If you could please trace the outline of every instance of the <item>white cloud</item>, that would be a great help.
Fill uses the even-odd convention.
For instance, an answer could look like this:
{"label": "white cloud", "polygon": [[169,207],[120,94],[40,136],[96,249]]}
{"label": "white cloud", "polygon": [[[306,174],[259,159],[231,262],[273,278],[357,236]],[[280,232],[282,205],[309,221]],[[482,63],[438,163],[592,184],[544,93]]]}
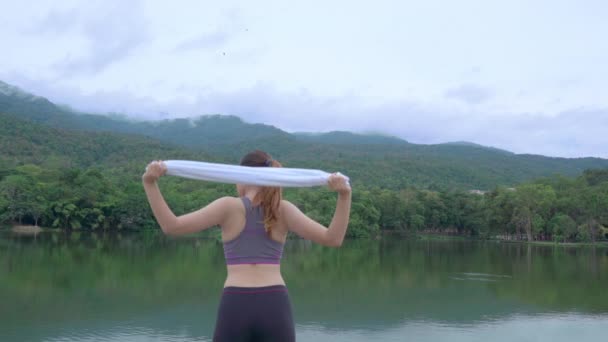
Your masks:
{"label": "white cloud", "polygon": [[492,92],[490,89],[476,85],[469,84],[466,84],[453,88],[448,89],[445,93],[446,97],[458,99],[465,102],[469,104],[478,104],[483,102],[487,100],[492,96]]}
{"label": "white cloud", "polygon": [[51,1],[31,3],[7,2],[0,13],[0,41],[11,48],[0,54],[0,79],[79,109],[98,112],[123,112],[138,118],[191,116],[212,113],[236,114],[249,121],[271,123],[285,129],[322,131],[340,129],[385,131],[419,143],[465,140],[522,152],[567,156],[597,155],[606,157],[606,140],[600,131],[608,128],[604,119],[608,102],[605,92],[608,87],[608,45],[603,44],[608,23],[602,15],[608,7],[604,2],[567,3],[546,0],[533,3],[523,0],[497,3],[478,0],[466,0],[455,3],[436,0],[356,2],[348,1],[310,1],[303,3],[232,1],[125,2],[121,1],[59,2]]}

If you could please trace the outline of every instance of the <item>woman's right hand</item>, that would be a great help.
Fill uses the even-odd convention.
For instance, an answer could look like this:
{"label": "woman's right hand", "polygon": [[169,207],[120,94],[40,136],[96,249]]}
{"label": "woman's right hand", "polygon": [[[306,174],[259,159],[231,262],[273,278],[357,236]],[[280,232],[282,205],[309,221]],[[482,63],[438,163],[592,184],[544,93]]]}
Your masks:
{"label": "woman's right hand", "polygon": [[142,181],[148,184],[152,184],[157,181],[160,177],[166,173],[167,169],[166,165],[160,160],[155,160],[148,164],[145,172],[142,176]]}

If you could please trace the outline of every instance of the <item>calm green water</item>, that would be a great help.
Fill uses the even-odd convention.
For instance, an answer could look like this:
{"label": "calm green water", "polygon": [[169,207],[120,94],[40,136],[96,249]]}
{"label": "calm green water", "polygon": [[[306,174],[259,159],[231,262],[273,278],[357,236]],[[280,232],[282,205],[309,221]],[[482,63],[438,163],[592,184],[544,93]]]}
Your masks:
{"label": "calm green water", "polygon": [[[380,241],[347,241],[341,249],[324,248],[301,241],[288,242],[282,268],[292,298],[298,341],[601,341],[608,335],[608,248],[579,248],[464,241],[411,241],[387,239]],[[210,341],[222,285],[226,273],[221,245],[215,242],[198,238],[167,238],[159,234],[83,234],[43,233],[34,238],[0,231],[0,341]]]}

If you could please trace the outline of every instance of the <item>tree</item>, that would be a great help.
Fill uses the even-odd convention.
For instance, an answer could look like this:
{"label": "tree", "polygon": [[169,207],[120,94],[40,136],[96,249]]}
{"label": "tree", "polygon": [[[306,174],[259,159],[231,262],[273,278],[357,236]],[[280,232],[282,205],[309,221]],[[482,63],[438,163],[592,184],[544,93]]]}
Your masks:
{"label": "tree", "polygon": [[537,236],[540,231],[544,230],[544,223],[549,215],[552,206],[556,198],[555,192],[551,186],[540,184],[526,184],[517,188],[515,198],[515,208],[512,220],[518,229],[524,228],[528,241],[533,241],[535,235]]}
{"label": "tree", "polygon": [[33,201],[32,182],[27,177],[20,175],[8,175],[0,184],[0,196],[2,196],[4,200],[3,202],[5,207],[3,209],[4,214],[3,221],[12,220],[16,220],[21,224],[24,216],[28,214],[29,208]]}
{"label": "tree", "polygon": [[381,229],[388,230],[396,230],[403,231],[407,228],[405,213],[402,209],[404,205],[396,192],[386,189],[375,191],[369,194],[374,197],[374,206],[378,209],[380,217],[379,218],[379,225]]}
{"label": "tree", "polygon": [[[605,220],[608,209],[608,186],[606,185],[590,187],[583,190],[583,196],[584,208],[583,213],[584,223],[579,227],[579,231],[587,238],[584,239],[595,242],[599,234],[601,227],[600,222]],[[585,234],[584,230],[588,230]]]}
{"label": "tree", "polygon": [[577,224],[569,215],[561,213],[556,213],[553,217],[548,224],[553,234],[554,240],[559,241],[568,241],[572,240],[576,237],[577,231]]}

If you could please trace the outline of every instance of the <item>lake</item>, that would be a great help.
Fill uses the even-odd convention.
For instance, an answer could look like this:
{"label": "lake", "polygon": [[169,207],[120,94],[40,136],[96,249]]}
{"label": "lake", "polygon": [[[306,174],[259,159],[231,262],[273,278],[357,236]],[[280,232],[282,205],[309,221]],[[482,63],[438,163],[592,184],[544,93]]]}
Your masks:
{"label": "lake", "polygon": [[[299,240],[289,241],[285,248],[282,270],[292,301],[298,341],[599,341],[606,338],[608,330],[608,248],[594,247],[537,246],[519,243],[455,240],[409,240],[386,238],[382,240],[347,240],[339,250],[323,247]],[[217,308],[226,271],[221,243],[199,237],[172,238],[156,233],[41,233],[34,237],[0,231],[0,341],[211,341]]]}

